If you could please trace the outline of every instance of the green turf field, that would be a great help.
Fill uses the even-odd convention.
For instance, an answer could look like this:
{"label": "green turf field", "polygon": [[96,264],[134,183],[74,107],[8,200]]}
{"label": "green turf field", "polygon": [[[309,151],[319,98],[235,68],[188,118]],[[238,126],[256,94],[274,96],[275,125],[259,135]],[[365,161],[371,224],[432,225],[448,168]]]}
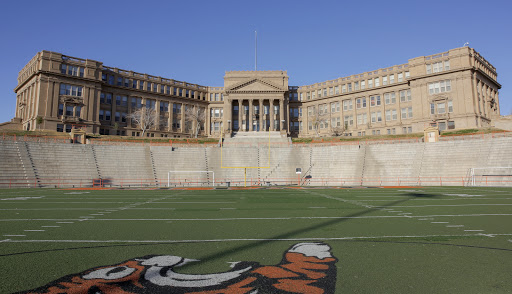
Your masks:
{"label": "green turf field", "polygon": [[282,261],[284,253],[297,243],[323,242],[331,247],[330,253],[336,258],[336,273],[332,280],[336,293],[512,293],[512,188],[418,187],[414,188],[306,189],[193,190],[79,190],[23,189],[0,190],[0,293],[8,293],[41,287],[64,276],[79,273],[95,267],[113,265],[149,255],[171,255],[200,260],[175,269],[178,273],[203,274],[230,271],[230,262],[244,261],[275,266]]}

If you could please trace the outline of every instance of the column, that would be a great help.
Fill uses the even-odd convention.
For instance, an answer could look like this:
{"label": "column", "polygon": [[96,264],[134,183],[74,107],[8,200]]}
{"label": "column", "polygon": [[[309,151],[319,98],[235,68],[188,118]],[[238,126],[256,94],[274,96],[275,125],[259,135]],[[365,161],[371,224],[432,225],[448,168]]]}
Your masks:
{"label": "column", "polygon": [[279,120],[280,131],[286,130],[285,126],[283,122],[284,118],[284,103],[283,99],[280,99],[279,102]]}
{"label": "column", "polygon": [[270,126],[269,130],[271,131],[275,131],[274,126],[274,99],[270,99],[270,104],[269,108],[270,118],[269,120]]}
{"label": "column", "polygon": [[253,112],[254,114],[253,107],[253,99],[249,99],[249,113],[247,121],[248,125],[249,125],[248,130],[251,131],[252,131],[253,125]]}
{"label": "column", "polygon": [[180,130],[182,134],[184,133],[185,129],[185,104],[183,103],[181,103],[181,112],[180,125],[181,129]]}
{"label": "column", "polygon": [[233,120],[232,116],[233,106],[233,100],[228,98],[227,100],[227,104],[228,106],[226,110],[226,106],[223,111],[223,121],[225,121],[226,128],[231,132],[233,131]]}
{"label": "column", "polygon": [[[194,138],[196,133],[196,128],[199,127],[197,121],[198,120],[194,118],[192,122],[192,131],[194,135]],[[198,113],[198,106],[196,105],[192,105],[193,113],[196,114]]]}
{"label": "column", "polygon": [[263,99],[259,99],[259,130],[260,132],[264,131],[263,126],[263,118],[264,114],[263,107]]}
{"label": "column", "polygon": [[238,105],[239,103],[238,109],[239,107],[238,111],[239,119],[238,117],[239,121],[238,124],[239,128],[238,131],[240,131],[242,127],[243,110],[243,99],[238,99]]}
{"label": "column", "polygon": [[173,106],[174,105],[173,101],[170,101],[169,104],[169,109],[168,126],[168,131],[171,132],[173,131],[172,127],[173,121],[173,114],[174,116],[173,109],[174,109]]}

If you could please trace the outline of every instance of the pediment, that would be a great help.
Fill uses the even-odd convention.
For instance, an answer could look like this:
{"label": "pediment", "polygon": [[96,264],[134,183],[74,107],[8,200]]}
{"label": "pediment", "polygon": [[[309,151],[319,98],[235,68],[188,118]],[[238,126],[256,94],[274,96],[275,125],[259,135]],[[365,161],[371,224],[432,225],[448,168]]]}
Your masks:
{"label": "pediment", "polygon": [[232,92],[282,92],[286,90],[284,90],[270,82],[264,80],[256,79],[252,79],[237,84],[232,86],[231,88],[227,89],[227,91]]}

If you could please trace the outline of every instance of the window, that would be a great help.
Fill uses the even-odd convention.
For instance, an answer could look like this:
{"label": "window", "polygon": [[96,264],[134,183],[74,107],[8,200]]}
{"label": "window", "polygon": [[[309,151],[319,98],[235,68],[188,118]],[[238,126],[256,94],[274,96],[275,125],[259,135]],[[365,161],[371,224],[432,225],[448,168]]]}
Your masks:
{"label": "window", "polygon": [[144,81],[139,81],[139,90],[143,90],[144,88]]}
{"label": "window", "polygon": [[405,72],[405,77],[406,79],[410,77],[410,72],[408,71]]}
{"label": "window", "polygon": [[375,95],[377,96],[370,96],[370,107],[380,106],[381,104],[381,99],[380,95]]}
{"label": "window", "polygon": [[145,90],[150,91],[152,90],[152,87],[153,83],[149,82],[147,82],[147,89]]}
{"label": "window", "polygon": [[115,77],[111,75],[109,75],[108,78],[108,84],[113,85],[114,85],[114,79]]}
{"label": "window", "polygon": [[426,70],[427,74],[436,73],[448,70],[450,69],[450,61],[448,60],[444,61],[442,61],[426,65]]}
{"label": "window", "polygon": [[394,75],[390,75],[389,78],[389,84],[394,84],[395,80],[395,76]]}
{"label": "window", "polygon": [[434,103],[430,103],[430,113],[431,115],[435,114],[435,105]]}
{"label": "window", "polygon": [[369,90],[371,88],[373,88],[373,79],[369,79],[368,82],[368,86]]}
{"label": "window", "polygon": [[351,92],[352,90],[352,83],[350,83],[346,86],[348,86],[348,92]]}
{"label": "window", "polygon": [[375,87],[379,87],[380,85],[380,80],[378,77],[374,79],[374,81]]}
{"label": "window", "polygon": [[72,128],[72,125],[65,125],[65,127],[66,133],[70,133]]}
{"label": "window", "polygon": [[79,86],[74,86],[66,84],[60,84],[60,95],[66,95],[80,97],[82,96],[82,91],[83,87]]}
{"label": "window", "polygon": [[120,113],[121,112],[115,112],[115,122],[119,122],[120,120],[120,116],[121,118]]}
{"label": "window", "polygon": [[103,73],[102,73],[102,81],[106,82],[107,80],[107,74]]}
{"label": "window", "polygon": [[58,107],[58,114],[59,116],[63,115],[64,104],[63,106],[63,104],[59,104]]}
{"label": "window", "polygon": [[145,104],[146,108],[150,109],[149,108],[155,109],[155,105],[156,101],[155,100],[147,99],[146,98]]}
{"label": "window", "polygon": [[409,108],[401,108],[401,118],[404,119],[411,118],[413,117],[412,112],[412,107],[407,107]]}
{"label": "window", "polygon": [[398,120],[397,119],[397,111],[395,110],[386,110],[386,121]]}
{"label": "window", "polygon": [[335,86],[334,88],[335,90],[335,94],[339,94],[339,86]]}
{"label": "window", "polygon": [[125,87],[129,87],[130,83],[130,80],[126,78],[124,80],[124,85]]}
{"label": "window", "polygon": [[117,95],[116,96],[116,105],[121,105],[121,96]]}
{"label": "window", "polygon": [[322,91],[320,88],[318,91],[318,98],[322,97]]}
{"label": "window", "polygon": [[344,100],[343,103],[343,110],[346,111],[351,110],[353,109],[352,100]]}
{"label": "window", "polygon": [[61,73],[64,74],[76,76],[84,77],[84,68],[82,67],[74,66],[63,64],[61,64]]}
{"label": "window", "polygon": [[141,108],[142,106],[142,98],[140,98],[132,97],[131,100],[131,104],[132,108]]}
{"label": "window", "polygon": [[360,98],[357,98],[356,101],[356,107],[357,109],[366,108],[366,98],[364,97]]}
{"label": "window", "polygon": [[342,93],[346,93],[347,92],[346,88],[347,90],[346,85],[342,85]]}
{"label": "window", "polygon": [[316,91],[312,91],[311,93],[312,97],[310,98],[315,99],[316,97]]}
{"label": "window", "polygon": [[[388,83],[388,77],[387,76],[383,76],[382,79],[382,83],[383,85],[387,85]],[[377,87],[377,82],[376,85]]]}
{"label": "window", "polygon": [[76,117],[80,117],[81,115],[81,106],[76,106],[75,109],[75,115]]}
{"label": "window", "polygon": [[439,131],[443,131],[446,130],[446,122],[438,122],[438,125]]}
{"label": "window", "polygon": [[175,104],[174,102],[173,107],[173,113],[180,114],[181,112],[181,104]]}
{"label": "window", "polygon": [[372,135],[380,135],[380,130],[372,130]]}
{"label": "window", "polygon": [[166,94],[169,95],[171,94],[171,87],[170,86],[166,86]]}
{"label": "window", "polygon": [[429,94],[436,94],[440,93],[447,92],[451,91],[451,80],[444,80],[442,81],[431,83],[428,84],[429,90]]}
{"label": "window", "polygon": [[445,103],[444,102],[442,103],[437,103],[437,110],[438,114],[442,114],[446,113],[445,107]]}
{"label": "window", "polygon": [[360,86],[359,88],[359,82],[354,82],[354,90],[359,90]]}
{"label": "window", "polygon": [[408,90],[403,90],[399,92],[400,94],[400,101],[402,102],[411,101],[412,99],[411,95],[411,91],[410,89]]}
{"label": "window", "polygon": [[448,112],[451,113],[453,112],[453,100],[452,102],[451,100],[447,102],[448,108]]}
{"label": "window", "polygon": [[330,87],[329,90],[329,95],[333,95],[334,94],[333,87]]}
{"label": "window", "polygon": [[326,97],[327,97],[327,89],[323,89],[323,96]]}
{"label": "window", "polygon": [[132,83],[132,88],[135,89],[137,88],[138,81],[137,80],[133,80]]}
{"label": "window", "polygon": [[398,73],[398,82],[402,82],[403,80],[403,73]]}
{"label": "window", "polygon": [[347,115],[349,116],[344,116],[344,125],[347,126],[353,126],[354,122],[353,117],[353,115]]}
{"label": "window", "polygon": [[64,130],[64,125],[62,124],[57,124],[57,132],[63,132]]}
{"label": "window", "polygon": [[111,119],[111,111],[107,111],[109,110],[105,111],[105,120],[110,121]]}
{"label": "window", "polygon": [[371,122],[374,123],[378,122],[382,122],[382,114],[379,110],[378,112],[372,112],[371,115]]}
{"label": "window", "polygon": [[312,116],[315,115],[315,106],[312,106],[308,107],[308,116]]}
{"label": "window", "polygon": [[160,112],[168,112],[169,108],[169,103],[167,102],[160,102]]}
{"label": "window", "polygon": [[73,116],[73,106],[66,106],[66,116]]}
{"label": "window", "polygon": [[118,77],[117,80],[117,86],[122,86],[123,84],[123,78],[122,77]]}
{"label": "window", "polygon": [[99,113],[99,120],[104,120],[104,110],[101,110],[100,108]]}
{"label": "window", "polygon": [[395,104],[396,102],[396,96],[395,92],[390,92],[392,93],[386,93],[384,94],[385,102],[386,105],[391,104]]}
{"label": "window", "polygon": [[448,121],[448,129],[455,129],[455,125],[454,121]]}
{"label": "window", "polygon": [[127,113],[123,112],[121,114],[121,122],[126,122]]}
{"label": "window", "polygon": [[357,124],[360,125],[367,124],[367,114],[365,113],[361,114],[358,114],[357,117]]}
{"label": "window", "polygon": [[365,89],[366,83],[365,81],[361,81],[361,90]]}

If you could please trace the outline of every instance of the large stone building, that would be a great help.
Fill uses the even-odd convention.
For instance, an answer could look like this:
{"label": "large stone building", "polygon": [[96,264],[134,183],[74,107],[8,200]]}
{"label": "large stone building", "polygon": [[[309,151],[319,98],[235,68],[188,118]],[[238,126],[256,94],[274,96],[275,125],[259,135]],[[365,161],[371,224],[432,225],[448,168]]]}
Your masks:
{"label": "large stone building", "polygon": [[[229,71],[224,75],[224,87],[210,87],[104,66],[101,62],[67,56],[55,52],[41,51],[21,70],[18,77],[16,114],[11,123],[21,125],[24,130],[42,129],[69,132],[73,125],[80,125],[91,133],[141,136],[141,129],[128,118],[133,111],[144,107],[155,109],[157,122],[146,134],[152,137],[191,137],[198,127],[200,136],[218,137],[223,133],[254,131],[279,131],[283,134],[300,137],[342,135],[361,136],[383,134],[399,134],[423,131],[426,125],[436,122],[440,130],[489,127],[500,115],[498,93],[501,86],[497,81],[496,69],[472,48],[462,47],[433,55],[414,58],[405,63],[305,86],[289,86],[286,71]],[[204,113],[204,119],[195,119],[192,110],[197,114]],[[36,126],[37,116],[43,119],[42,125]]]}

